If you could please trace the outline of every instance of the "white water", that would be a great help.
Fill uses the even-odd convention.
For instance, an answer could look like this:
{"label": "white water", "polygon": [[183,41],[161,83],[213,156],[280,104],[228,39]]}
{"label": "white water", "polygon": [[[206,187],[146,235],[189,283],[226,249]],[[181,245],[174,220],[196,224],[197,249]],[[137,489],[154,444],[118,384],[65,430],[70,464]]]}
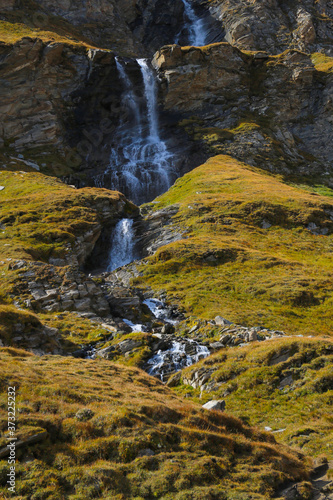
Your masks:
{"label": "white water", "polygon": [[125,64],[117,58],[116,63],[120,78],[123,84],[124,90],[121,97],[121,102],[125,119],[121,120],[113,139],[115,144],[111,152],[109,166],[100,179],[95,179],[96,185],[103,187],[107,176],[109,176],[111,188],[122,192],[136,204],[150,201],[160,194],[168,190],[172,183],[176,178],[172,163],[173,155],[169,152],[165,143],[160,136],[158,116],[157,93],[157,86],[154,72],[145,59],[137,59],[141,71],[143,82],[143,99],[136,94],[132,83],[126,71]]}
{"label": "white water", "polygon": [[[204,20],[198,17],[195,12],[189,0],[182,0],[184,5],[184,22],[186,30],[188,33],[188,41],[189,45],[196,46],[205,46],[207,38],[207,34]],[[178,43],[181,34],[177,34],[176,43]]]}
{"label": "white water", "polygon": [[168,316],[169,312],[164,303],[157,299],[152,298],[154,299],[146,299],[143,303],[148,306],[148,307],[153,314],[158,319],[164,320],[166,322],[175,325],[179,322],[177,320],[173,320]]}
{"label": "white water", "polygon": [[109,264],[107,270],[110,272],[133,261],[135,258],[134,251],[135,235],[133,229],[133,220],[124,218],[119,221],[115,227],[112,234],[111,243],[111,248],[109,258]]}
{"label": "white water", "polygon": [[141,332],[145,331],[144,325],[140,324],[135,324],[129,320],[125,319],[123,319],[124,323],[125,323],[129,326],[130,326],[133,332]]}
{"label": "white water", "polygon": [[148,373],[153,376],[159,376],[163,382],[166,376],[181,369],[191,365],[208,356],[210,353],[207,347],[203,346],[192,340],[186,338],[186,341],[173,341],[170,349],[162,351],[163,350],[158,351],[156,355],[155,355],[147,361]]}

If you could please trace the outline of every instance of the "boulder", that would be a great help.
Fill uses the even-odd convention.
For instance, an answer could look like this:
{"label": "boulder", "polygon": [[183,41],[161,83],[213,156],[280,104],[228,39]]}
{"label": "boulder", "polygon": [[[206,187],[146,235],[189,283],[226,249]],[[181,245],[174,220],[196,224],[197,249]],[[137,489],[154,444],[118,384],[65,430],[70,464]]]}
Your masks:
{"label": "boulder", "polygon": [[100,357],[105,359],[109,359],[113,357],[113,354],[111,354],[115,351],[115,347],[113,346],[109,346],[107,347],[96,351],[95,355],[96,357]]}
{"label": "boulder", "polygon": [[223,400],[212,400],[201,406],[205,409],[210,410],[224,411],[225,407],[225,401]]}
{"label": "boulder", "polygon": [[223,326],[229,325],[233,324],[229,321],[220,316],[216,316],[214,319],[216,325],[219,326]]}

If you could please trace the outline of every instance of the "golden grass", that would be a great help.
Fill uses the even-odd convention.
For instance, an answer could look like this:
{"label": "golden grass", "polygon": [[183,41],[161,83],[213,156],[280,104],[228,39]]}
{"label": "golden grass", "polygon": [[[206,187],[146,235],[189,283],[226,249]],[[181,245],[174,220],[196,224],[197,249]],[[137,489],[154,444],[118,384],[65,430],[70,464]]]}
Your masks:
{"label": "golden grass", "polygon": [[[167,291],[169,298],[185,307],[188,313],[205,319],[214,318],[218,313],[236,323],[257,324],[294,333],[331,334],[333,321],[330,311],[333,303],[331,247],[332,243],[332,221],[329,214],[333,212],[333,205],[331,197],[319,196],[286,184],[281,177],[268,174],[237,161],[230,157],[221,155],[210,159],[204,164],[178,180],[171,189],[153,204],[155,210],[174,204],[179,205],[179,212],[173,219],[174,223],[186,233],[184,239],[162,247],[140,267],[144,277],[135,280],[135,284],[150,285],[157,289]],[[311,222],[322,228],[327,228],[328,235],[314,235],[307,228]],[[272,226],[266,230],[262,228],[262,222],[269,222]]]}
{"label": "golden grass", "polygon": [[59,35],[56,31],[52,31],[29,27],[28,25],[21,23],[13,23],[5,21],[0,21],[0,41],[6,43],[13,44],[25,37],[37,38],[45,42],[58,42],[73,46],[83,46],[87,48],[96,48],[95,46],[84,41],[75,40],[70,34],[66,35]]}
{"label": "golden grass", "polygon": [[[251,425],[256,425],[263,429],[268,426],[274,431],[284,430],[275,435],[277,440],[294,447],[313,457],[323,454],[332,459],[333,455],[332,439],[333,435],[333,421],[331,415],[333,371],[333,344],[330,339],[310,338],[297,338],[293,337],[254,343],[248,346],[225,349],[215,354],[182,372],[182,379],[189,380],[194,372],[204,368],[215,371],[205,383],[220,384],[220,387],[213,389],[210,393],[203,390],[200,403],[212,399],[226,399],[226,410]],[[186,385],[180,385],[176,390],[180,395],[189,394],[196,402],[201,391]],[[283,386],[283,380],[291,376],[291,385]],[[280,356],[285,356],[284,361],[277,362]]]}
{"label": "golden grass", "polygon": [[321,53],[313,53],[311,56],[312,61],[317,71],[323,72],[326,73],[333,73],[333,58]]}
{"label": "golden grass", "polygon": [[40,260],[47,262],[50,257],[58,257],[63,258],[72,251],[77,238],[91,229],[95,230],[103,220],[103,211],[106,207],[117,216],[117,207],[120,200],[125,201],[125,208],[129,213],[134,209],[134,205],[126,201],[122,194],[104,189],[91,188],[75,189],[54,178],[35,172],[17,172],[1,171],[0,176],[1,185],[5,187],[0,193],[1,201],[0,222],[2,226],[0,233],[0,251],[2,259],[17,258]]}
{"label": "golden grass", "polygon": [[[19,419],[18,434],[21,439],[47,429],[47,440],[29,447],[29,463],[23,462],[27,449],[17,450],[17,494],[23,499],[52,498],[166,498],[182,499],[191,493],[196,498],[228,498],[236,488],[240,499],[247,499],[250,492],[257,499],[270,498],[274,489],[286,479],[307,479],[309,465],[303,457],[276,443],[273,437],[242,424],[240,420],[222,413],[204,411],[199,406],[179,398],[159,382],[137,369],[122,367],[103,360],[78,360],[53,356],[34,357],[20,350],[0,349],[0,367],[1,405],[5,410],[8,384],[16,387]],[[8,463],[3,459],[0,470],[1,486],[0,493],[5,494],[6,468]],[[1,418],[2,446],[6,444],[5,436],[7,421],[4,413]],[[145,449],[150,449],[155,455],[144,456]]]}

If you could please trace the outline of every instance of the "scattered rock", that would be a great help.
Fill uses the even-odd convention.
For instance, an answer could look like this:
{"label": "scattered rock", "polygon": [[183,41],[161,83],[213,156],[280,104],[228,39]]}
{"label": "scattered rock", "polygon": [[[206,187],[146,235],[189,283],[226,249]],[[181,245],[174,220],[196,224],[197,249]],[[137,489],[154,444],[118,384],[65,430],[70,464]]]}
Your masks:
{"label": "scattered rock", "polygon": [[229,321],[220,316],[216,316],[214,319],[216,325],[219,326],[223,326],[229,325],[233,324]]}
{"label": "scattered rock", "polygon": [[91,419],[94,415],[94,413],[91,409],[87,408],[82,408],[75,414],[75,418],[80,421],[87,421]]}
{"label": "scattered rock", "polygon": [[100,357],[106,359],[112,359],[115,348],[114,346],[109,346],[107,347],[96,351],[95,354],[96,357]]}
{"label": "scattered rock", "polygon": [[212,400],[206,403],[202,406],[204,409],[211,410],[224,411],[225,407],[225,401],[223,400]]}

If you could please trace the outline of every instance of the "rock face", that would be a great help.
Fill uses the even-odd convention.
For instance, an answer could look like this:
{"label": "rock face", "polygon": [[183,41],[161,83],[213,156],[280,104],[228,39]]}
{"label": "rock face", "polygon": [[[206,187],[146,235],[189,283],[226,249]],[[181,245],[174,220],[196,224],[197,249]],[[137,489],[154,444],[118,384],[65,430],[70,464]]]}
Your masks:
{"label": "rock face", "polygon": [[19,277],[15,288],[20,291],[22,299],[24,296],[26,305],[37,312],[46,312],[75,311],[88,314],[102,316],[109,314],[110,310],[109,305],[100,287],[91,279],[87,277],[75,267],[69,267],[61,268],[40,263],[25,263],[20,268]]}
{"label": "rock face", "polygon": [[73,49],[60,43],[45,43],[38,39],[24,38],[13,45],[0,43],[0,76],[8,84],[1,87],[1,101],[6,104],[1,106],[0,113],[4,141],[9,141],[18,150],[28,147],[58,145],[64,140],[64,129],[63,124],[66,117],[66,104],[70,106],[70,94],[85,81],[89,68],[89,61],[88,52],[82,48]]}
{"label": "rock face", "polygon": [[[121,1],[117,0],[104,0],[83,2],[79,0],[70,1],[56,1],[48,0],[38,1],[45,12],[61,17],[80,29],[85,36],[98,45],[105,47],[127,52],[127,55],[144,55],[173,40],[182,27],[182,20],[184,7],[181,0],[169,1],[152,0],[145,2],[130,0]],[[44,19],[45,25],[48,19]]]}
{"label": "rock face", "polygon": [[333,17],[332,5],[324,0],[317,2],[310,0],[300,0],[290,3],[280,2],[276,0],[266,0],[259,2],[243,2],[239,0],[214,0],[210,5],[210,11],[213,16],[220,21],[226,33],[225,40],[233,45],[245,50],[264,50],[274,54],[281,52],[287,48],[294,48],[304,51],[309,51],[325,50],[330,53],[333,36],[332,23],[328,21]]}
{"label": "rock face", "polygon": [[[169,111],[181,113],[189,117],[183,123],[189,133],[198,138],[205,138],[212,145],[215,152],[226,152],[239,159],[275,171],[290,173],[287,163],[291,161],[300,173],[325,172],[332,167],[332,148],[333,131],[331,126],[333,77],[329,72],[323,80],[321,73],[317,71],[310,56],[296,50],[289,50],[275,57],[263,52],[251,54],[241,51],[225,42],[203,48],[168,46],[161,49],[154,56],[153,63],[162,81],[162,103]],[[307,160],[309,153],[313,159],[310,166]],[[322,139],[325,135],[325,145]]]}

